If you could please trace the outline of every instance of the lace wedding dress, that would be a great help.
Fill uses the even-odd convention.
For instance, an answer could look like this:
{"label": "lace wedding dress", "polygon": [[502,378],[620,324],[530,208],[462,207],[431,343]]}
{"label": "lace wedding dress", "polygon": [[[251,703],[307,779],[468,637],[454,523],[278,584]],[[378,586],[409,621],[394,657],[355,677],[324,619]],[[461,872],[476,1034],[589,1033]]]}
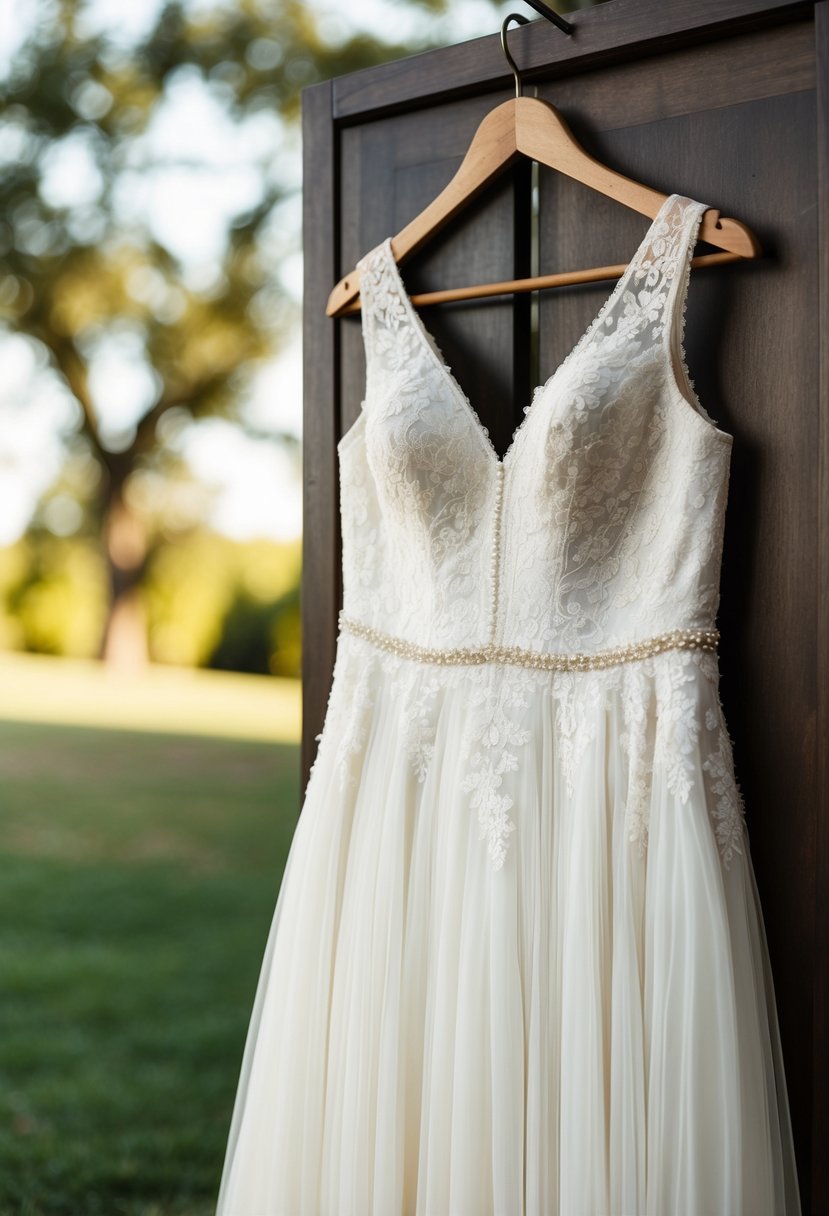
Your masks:
{"label": "lace wedding dress", "polygon": [[367,383],[361,414],[338,444],[344,591],[334,674],[325,721],[276,905],[246,1044],[218,1204],[219,1216],[793,1216],[800,1208],[772,979],[742,805],[718,691],[716,612],[732,438],[707,416],[688,377],[683,342],[690,262],[705,204],[674,193],[666,199],[596,319],[534,398],[502,459],[409,300],[387,239],[360,262]]}

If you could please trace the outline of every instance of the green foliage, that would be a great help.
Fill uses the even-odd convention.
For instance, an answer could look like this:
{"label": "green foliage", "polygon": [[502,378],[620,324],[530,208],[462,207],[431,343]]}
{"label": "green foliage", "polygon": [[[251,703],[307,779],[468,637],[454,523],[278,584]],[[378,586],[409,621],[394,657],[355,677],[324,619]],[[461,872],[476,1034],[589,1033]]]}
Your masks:
{"label": "green foliage", "polygon": [[224,619],[221,637],[207,663],[209,668],[296,677],[301,676],[299,639],[300,617],[300,603],[299,588],[295,587],[285,595],[275,600],[263,600],[244,590],[240,590]]}
{"label": "green foliage", "polygon": [[[156,547],[141,593],[148,620],[151,657],[157,662],[298,677],[301,651],[299,601],[302,542],[238,541],[204,530],[196,530],[179,539],[166,539]],[[35,529],[11,547],[0,548],[0,647],[79,658],[95,658],[106,596],[106,575],[100,548],[88,537],[57,538],[44,529]]]}
{"label": "green foliage", "polygon": [[219,534],[201,531],[159,547],[147,575],[144,598],[148,609],[151,655],[159,661],[257,673],[291,676],[299,675],[298,601],[301,564],[301,542],[280,543],[267,541],[235,542]]}
{"label": "green foliage", "polygon": [[25,1216],[211,1216],[215,1201],[246,1029],[264,945],[296,820],[298,801],[296,748],[242,741],[2,724],[0,754],[15,757],[14,772],[4,774],[4,812],[0,825],[0,965],[4,973],[0,1069],[0,1212]]}
{"label": "green foliage", "polygon": [[226,538],[207,533],[196,533],[181,542],[161,545],[156,550],[145,581],[144,600],[148,613],[150,651],[157,661],[189,665],[202,665],[221,637],[222,622],[233,600],[236,577],[234,547]]}
{"label": "green foliage", "polygon": [[301,596],[299,584],[279,600],[277,613],[273,624],[272,637],[273,649],[270,661],[271,674],[301,678],[301,667],[302,652],[301,643]]}
{"label": "green foliage", "polygon": [[103,616],[106,590],[103,564],[98,547],[87,539],[62,540],[46,532],[37,531],[0,552],[0,639],[7,648],[74,657],[88,657],[95,654]]}
{"label": "green foliage", "polygon": [[[149,478],[157,489],[186,481],[177,438],[197,419],[221,414],[245,426],[243,408],[252,376],[294,329],[296,306],[279,284],[279,260],[297,249],[299,234],[280,217],[279,204],[298,187],[281,169],[304,84],[405,53],[406,47],[362,35],[332,39],[309,7],[295,0],[190,6],[173,1],[162,5],[152,29],[133,47],[87,30],[83,0],[37,1],[33,32],[15,57],[0,90],[0,323],[31,340],[77,402],[80,433],[71,458],[99,468],[76,493],[86,515],[82,528],[101,548],[111,593],[103,596],[104,616],[92,609],[88,625],[105,634],[118,598],[141,586],[166,536],[153,501],[170,499],[170,493],[142,493]],[[146,214],[130,206],[130,197],[150,175],[169,166],[144,138],[171,89],[190,72],[242,133],[246,121],[265,114],[272,119],[274,147],[250,163],[257,182],[253,197],[229,219],[223,249],[196,274],[159,241]],[[147,387],[146,407],[132,419],[115,421],[93,391],[95,358],[125,341]],[[66,650],[60,613],[75,611],[66,603],[58,612],[54,577],[40,592],[32,588],[22,644],[57,652]],[[224,594],[214,578],[206,614],[213,617],[213,637],[204,619],[195,626],[194,654],[203,657],[217,645],[216,620]],[[74,199],[56,197],[50,175],[62,156],[74,164]],[[72,653],[87,651],[90,639],[73,633]],[[34,602],[39,595],[44,606],[36,625]],[[172,648],[179,656],[185,648],[180,637]],[[162,634],[161,650],[172,650]]]}
{"label": "green foliage", "polygon": [[[175,404],[195,416],[232,411],[242,386],[238,375],[275,350],[292,314],[263,248],[274,206],[294,185],[278,181],[262,167],[258,200],[233,218],[224,252],[207,284],[190,286],[173,256],[154,238],[147,223],[133,217],[126,222],[118,201],[134,182],[136,163],[152,171],[141,142],[170,84],[185,71],[195,72],[236,123],[262,111],[295,120],[302,84],[404,54],[407,48],[361,35],[333,43],[325,39],[310,7],[298,2],[222,4],[191,10],[176,1],[164,4],[150,33],[131,49],[100,36],[84,35],[81,0],[67,0],[59,6],[41,2],[34,33],[19,53],[0,89],[3,135],[12,153],[0,177],[0,243],[5,273],[0,285],[0,318],[41,342],[83,409],[85,434],[112,479],[120,483],[138,456],[150,452],[159,441],[157,422]],[[127,441],[112,445],[99,422],[88,381],[91,347],[124,324],[139,337],[145,361],[155,374],[155,398]],[[85,201],[68,206],[51,200],[47,172],[57,152],[73,147],[89,166]]]}

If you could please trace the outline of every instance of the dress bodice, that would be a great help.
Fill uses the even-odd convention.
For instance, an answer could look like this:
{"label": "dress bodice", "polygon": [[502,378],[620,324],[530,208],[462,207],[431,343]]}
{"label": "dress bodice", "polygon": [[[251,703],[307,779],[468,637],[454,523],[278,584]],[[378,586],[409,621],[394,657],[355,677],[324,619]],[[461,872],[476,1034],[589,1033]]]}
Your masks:
{"label": "dress bodice", "polygon": [[699,402],[686,366],[683,345],[686,298],[693,249],[706,204],[673,193],[664,201],[630,263],[588,329],[552,375],[536,391],[502,459],[409,299],[387,238],[361,260],[362,327],[366,354],[366,390],[359,417],[338,444],[343,551],[343,610],[351,619],[422,646],[453,647],[491,643],[565,653],[594,651],[632,643],[672,630],[713,628],[719,600],[720,565],[732,437],[718,428]]}

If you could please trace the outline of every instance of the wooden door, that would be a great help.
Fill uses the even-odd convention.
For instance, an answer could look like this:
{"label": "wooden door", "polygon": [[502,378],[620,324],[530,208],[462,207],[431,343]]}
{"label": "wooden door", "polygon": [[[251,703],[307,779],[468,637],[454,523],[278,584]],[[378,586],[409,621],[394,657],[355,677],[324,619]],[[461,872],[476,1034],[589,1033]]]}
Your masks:
{"label": "wooden door", "polygon": [[[720,606],[722,698],[731,733],[775,978],[804,1212],[829,1213],[827,882],[829,859],[827,824],[829,685],[829,317],[828,30],[827,4],[748,0],[614,0],[570,15],[578,30],[571,38],[544,21],[511,33],[511,47],[534,87],[560,109],[582,144],[600,160],[667,193],[676,190],[746,221],[764,248],[761,260],[692,270],[684,335],[688,365],[701,399],[719,424],[734,435]],[[514,91],[496,34],[328,82],[305,91],[305,321],[303,642],[304,654],[303,789],[315,751],[331,680],[341,595],[336,442],[359,413],[365,370],[358,317],[330,322],[323,313],[330,287],[364,252],[401,228],[452,176],[482,115]],[[608,281],[541,292],[536,311],[527,296],[432,308],[427,323],[503,454],[535,384],[550,375],[579,338],[613,287]],[[504,177],[403,268],[410,291],[530,274],[533,205],[529,165],[521,164]],[[542,272],[629,260],[647,227],[647,219],[555,172],[538,173],[537,254]]]}

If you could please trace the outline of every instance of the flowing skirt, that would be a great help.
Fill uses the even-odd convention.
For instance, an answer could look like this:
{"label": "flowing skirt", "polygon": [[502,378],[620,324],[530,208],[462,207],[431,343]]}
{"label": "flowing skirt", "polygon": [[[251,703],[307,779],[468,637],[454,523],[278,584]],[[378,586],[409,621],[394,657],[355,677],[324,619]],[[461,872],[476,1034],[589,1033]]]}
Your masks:
{"label": "flowing skirt", "polygon": [[341,635],[326,718],[276,904],[245,1047],[217,1210],[221,1216],[795,1216],[800,1206],[772,976],[729,737],[719,701],[716,654],[672,651],[600,671],[561,673],[503,664],[444,668],[389,654],[356,637]]}

